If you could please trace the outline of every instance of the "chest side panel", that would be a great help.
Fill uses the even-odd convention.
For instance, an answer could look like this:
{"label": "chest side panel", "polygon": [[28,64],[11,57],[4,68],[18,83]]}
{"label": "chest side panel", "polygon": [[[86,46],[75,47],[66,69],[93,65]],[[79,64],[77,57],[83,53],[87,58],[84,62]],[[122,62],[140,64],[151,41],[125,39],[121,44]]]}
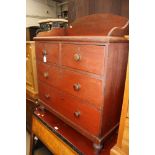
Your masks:
{"label": "chest side panel", "polygon": [[123,95],[125,82],[125,78],[127,65],[128,57],[128,43],[116,43],[118,44],[113,43],[108,45],[106,53],[106,69],[104,85],[105,85],[104,90],[104,99],[103,114],[102,119],[103,117],[102,126],[102,134],[105,136],[117,126],[118,126],[121,112],[122,103],[123,99]]}

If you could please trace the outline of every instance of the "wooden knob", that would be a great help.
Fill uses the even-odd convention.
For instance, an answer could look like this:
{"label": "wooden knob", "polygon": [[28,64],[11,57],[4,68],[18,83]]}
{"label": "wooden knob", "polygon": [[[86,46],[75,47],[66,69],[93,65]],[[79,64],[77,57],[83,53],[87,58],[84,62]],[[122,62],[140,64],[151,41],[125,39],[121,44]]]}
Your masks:
{"label": "wooden knob", "polygon": [[43,76],[46,78],[48,78],[48,72],[44,72]]}
{"label": "wooden knob", "polygon": [[74,60],[76,61],[80,61],[81,59],[81,58],[80,54],[76,54],[78,53],[74,54]]}
{"label": "wooden knob", "polygon": [[80,117],[80,111],[76,111],[75,113],[74,111],[74,116],[78,118]]}
{"label": "wooden knob", "polygon": [[49,94],[45,94],[45,98],[48,99],[50,98],[50,95]]}
{"label": "wooden knob", "polygon": [[82,86],[78,83],[77,83],[73,85],[73,87],[75,91],[79,91],[81,87]]}

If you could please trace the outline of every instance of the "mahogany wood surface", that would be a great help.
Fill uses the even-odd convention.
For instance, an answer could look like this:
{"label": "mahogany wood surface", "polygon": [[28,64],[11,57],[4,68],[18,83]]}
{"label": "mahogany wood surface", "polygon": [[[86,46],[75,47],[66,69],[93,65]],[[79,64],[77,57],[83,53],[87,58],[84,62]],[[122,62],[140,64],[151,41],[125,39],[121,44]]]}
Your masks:
{"label": "mahogany wood surface", "polygon": [[[46,83],[51,87],[52,86],[71,95],[71,96],[75,96],[81,99],[89,102],[89,104],[94,104],[98,109],[102,109],[103,105],[102,120],[102,124],[101,128],[102,130],[102,134],[101,139],[104,139],[118,126],[120,114],[122,101],[122,97],[124,88],[124,80],[126,71],[126,67],[128,52],[128,43],[120,44],[111,43],[110,45],[106,45],[105,50],[106,48],[105,59],[105,75],[103,75],[102,80],[96,79],[96,77],[91,77],[83,73],[79,73],[74,70],[72,71],[66,68],[65,69],[59,66],[43,63],[39,60],[37,64],[38,68],[38,81]],[[76,83],[80,83],[81,87],[79,91],[75,91],[72,86]],[[48,78],[45,78],[43,75],[44,72],[48,72]],[[44,93],[44,89],[40,88],[40,94]],[[104,84],[105,86],[106,93],[104,93],[103,88]],[[93,136],[90,136],[90,139],[94,139]],[[46,104],[49,102],[44,100]],[[63,116],[59,116],[64,120]],[[53,108],[51,105],[51,111]],[[70,120],[70,117],[66,118]],[[42,85],[40,84],[39,88]],[[48,93],[47,91],[47,95],[49,95]],[[69,100],[70,96],[68,99]]]}
{"label": "mahogany wood surface", "polygon": [[[45,36],[43,37],[54,36],[93,36],[123,36],[128,34],[129,33],[129,29],[128,25],[129,23],[127,18],[121,16],[109,14],[110,13],[104,13],[106,14],[98,13],[100,14],[95,14],[87,16],[82,17],[78,19],[72,23],[70,25],[68,28],[64,29],[64,33],[63,35],[59,35],[59,33],[55,33],[52,35],[51,35],[54,30],[55,32],[55,28],[50,31],[46,33],[45,31],[44,34],[40,34],[40,32],[37,36],[37,38],[40,37]],[[61,31],[61,28],[60,29]]]}
{"label": "mahogany wood surface", "polygon": [[[74,123],[78,125],[85,130],[91,134],[96,135],[94,136],[99,136],[100,132],[101,114],[98,110],[88,104],[85,103],[85,101],[81,101],[81,100],[75,97],[63,92],[56,89],[52,87],[47,86],[46,84],[40,83],[39,84],[40,99],[50,107],[54,110],[58,112],[58,114],[62,114],[62,115],[70,120],[71,120],[72,124]],[[76,113],[79,113],[79,115],[76,115]],[[95,124],[92,123],[96,122],[95,123]],[[48,94],[48,98],[47,96]]]}
{"label": "mahogany wood surface", "polygon": [[[39,102],[44,105],[45,109],[47,109],[94,143],[95,148],[97,152],[101,149],[101,145],[114,131],[118,126],[120,117],[123,95],[128,55],[128,40],[124,36],[128,30],[128,20],[126,18],[108,14],[100,14],[96,15],[92,15],[88,17],[84,17],[76,21],[72,24],[72,28],[68,28],[65,34],[71,36],[56,36],[36,37],[37,42],[36,46],[37,64],[39,91]],[[43,57],[42,52],[47,49],[47,62],[43,62]],[[99,26],[96,29],[94,22]],[[78,119],[74,117],[74,113],[78,118]],[[89,35],[95,36],[93,38]],[[78,58],[80,53],[80,59]],[[74,60],[79,60],[75,62]]]}
{"label": "mahogany wood surface", "polygon": [[[70,27],[66,30],[67,35],[70,36],[95,36],[93,35],[100,36],[104,36],[108,35],[108,34],[115,26],[115,30],[117,28],[121,28],[128,24],[128,19],[124,17],[119,16],[110,14],[106,13],[108,14],[95,14],[87,16],[82,17],[78,19],[72,23],[71,23]],[[115,32],[115,36],[123,36],[123,35],[118,33],[121,33],[119,32],[116,34]],[[128,26],[127,28],[125,27],[126,30],[125,33],[128,34]]]}
{"label": "mahogany wood surface", "polygon": [[[81,45],[75,44],[76,45],[69,44],[62,44],[62,51],[61,56],[62,54],[62,59],[61,61],[62,65],[85,71],[90,72],[97,74],[102,74],[103,76],[104,68],[104,46],[85,45]],[[80,56],[80,60],[79,61],[75,61],[74,56],[75,56],[78,55]]]}
{"label": "mahogany wood surface", "polygon": [[[101,104],[103,99],[103,95],[102,80],[96,79],[91,77],[84,74],[81,74],[75,71],[71,71],[67,69],[63,69],[59,67],[52,65],[47,65],[41,62],[38,62],[38,80],[46,83],[68,93],[80,98],[81,99],[88,101],[92,104],[99,108],[101,107]],[[78,90],[74,90],[74,85],[79,83],[81,88]],[[46,72],[48,73],[48,77],[46,79],[44,76],[44,72]],[[99,91],[96,91],[97,90]]]}
{"label": "mahogany wood surface", "polygon": [[105,43],[116,43],[118,42],[123,43],[127,43],[129,42],[126,38],[122,37],[114,36],[116,37],[108,36],[97,36],[93,35],[95,36],[47,36],[43,37],[43,36],[38,37],[34,37],[34,40],[38,41],[42,41],[44,40],[49,41],[53,41],[53,42],[57,41],[62,42],[78,44],[90,44],[101,45],[105,45]]}
{"label": "mahogany wood surface", "polygon": [[45,49],[47,55],[46,56],[47,62],[56,63],[58,63],[58,58],[59,50],[58,52],[59,45],[57,44],[55,44],[47,42],[46,43],[42,42],[36,42],[36,46],[37,56],[36,54],[38,60],[39,59],[41,61],[43,61],[43,53]]}
{"label": "mahogany wood surface", "polygon": [[128,44],[124,44],[119,43],[115,44],[110,44],[108,48],[109,51],[105,54],[107,54],[106,63],[106,75],[105,79],[106,89],[104,93],[104,99],[103,118],[103,125],[104,127],[102,131],[104,134],[109,131],[109,129],[119,122],[121,110],[123,99],[124,88],[125,82],[126,72],[128,57]]}

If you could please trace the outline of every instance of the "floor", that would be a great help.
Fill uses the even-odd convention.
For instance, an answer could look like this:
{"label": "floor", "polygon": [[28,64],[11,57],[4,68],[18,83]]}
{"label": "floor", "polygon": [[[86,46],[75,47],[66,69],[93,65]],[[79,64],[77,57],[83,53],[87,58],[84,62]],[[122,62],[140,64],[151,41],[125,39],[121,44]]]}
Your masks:
{"label": "floor", "polygon": [[[34,155],[51,155],[51,154],[44,146],[40,148],[35,151]],[[29,132],[26,132],[26,155],[29,155],[30,147],[30,136]]]}

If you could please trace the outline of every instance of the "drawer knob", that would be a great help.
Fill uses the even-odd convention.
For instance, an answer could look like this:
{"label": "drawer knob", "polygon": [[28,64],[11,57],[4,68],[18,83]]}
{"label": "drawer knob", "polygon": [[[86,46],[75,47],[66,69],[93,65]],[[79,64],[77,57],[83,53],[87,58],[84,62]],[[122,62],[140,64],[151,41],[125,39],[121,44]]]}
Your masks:
{"label": "drawer knob", "polygon": [[44,72],[43,76],[46,78],[48,78],[48,72]]}
{"label": "drawer knob", "polygon": [[79,91],[81,87],[82,86],[78,83],[77,83],[73,85],[73,87],[75,91]]}
{"label": "drawer knob", "polygon": [[49,94],[45,94],[45,98],[48,99],[50,98],[50,95]]}
{"label": "drawer knob", "polygon": [[75,113],[74,111],[74,116],[78,118],[80,117],[80,111],[76,111]]}
{"label": "drawer knob", "polygon": [[43,62],[46,63],[47,61],[47,53],[45,49],[43,51]]}
{"label": "drawer knob", "polygon": [[74,60],[76,61],[80,61],[81,59],[81,58],[80,54],[76,54],[78,53],[74,54]]}

